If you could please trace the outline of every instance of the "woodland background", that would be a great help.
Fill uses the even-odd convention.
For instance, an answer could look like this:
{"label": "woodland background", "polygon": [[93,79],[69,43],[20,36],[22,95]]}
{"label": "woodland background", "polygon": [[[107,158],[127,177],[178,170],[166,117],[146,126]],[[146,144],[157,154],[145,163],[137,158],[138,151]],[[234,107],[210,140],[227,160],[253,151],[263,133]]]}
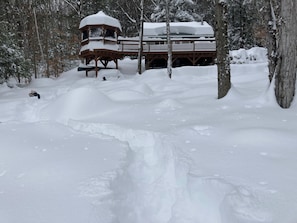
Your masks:
{"label": "woodland background", "polygon": [[[60,73],[73,67],[78,58],[80,39],[80,34],[78,28],[80,20],[84,17],[102,10],[107,14],[120,20],[122,27],[122,36],[137,36],[138,34],[141,9],[140,8],[140,0],[87,0],[6,0],[0,2],[0,26],[1,30],[0,37],[0,82],[4,82],[12,76],[19,81],[30,81],[31,77],[37,78],[43,76],[49,77],[53,76],[57,77]],[[250,0],[228,0],[228,21],[229,25],[228,32],[230,43],[230,49],[249,48],[255,46],[265,46],[267,35],[267,11],[269,11],[269,6],[264,1]],[[212,0],[174,0],[170,2],[170,21],[196,21],[205,20],[214,27],[214,19],[215,2]],[[144,20],[158,22],[165,21],[165,17],[164,0],[144,0]]]}

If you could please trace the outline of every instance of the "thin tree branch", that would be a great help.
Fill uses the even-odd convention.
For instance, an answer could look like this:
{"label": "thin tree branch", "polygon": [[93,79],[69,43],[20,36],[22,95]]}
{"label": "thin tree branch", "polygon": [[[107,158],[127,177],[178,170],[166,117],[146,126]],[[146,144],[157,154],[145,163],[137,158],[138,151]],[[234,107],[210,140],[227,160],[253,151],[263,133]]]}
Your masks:
{"label": "thin tree branch", "polygon": [[122,7],[119,3],[118,1],[117,4],[118,6],[122,11],[132,23],[136,23],[136,20],[129,16],[129,15]]}

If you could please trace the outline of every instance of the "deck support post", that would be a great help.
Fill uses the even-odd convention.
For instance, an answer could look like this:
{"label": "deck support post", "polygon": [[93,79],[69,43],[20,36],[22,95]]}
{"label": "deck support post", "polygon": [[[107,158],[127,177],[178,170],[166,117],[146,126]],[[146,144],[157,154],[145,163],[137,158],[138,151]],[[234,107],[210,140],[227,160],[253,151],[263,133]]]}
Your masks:
{"label": "deck support post", "polygon": [[115,65],[116,65],[116,69],[118,69],[118,59],[114,59]]}
{"label": "deck support post", "polygon": [[106,68],[108,64],[109,61],[106,59],[107,60],[102,60],[101,58],[100,62],[103,64],[104,68]]}
{"label": "deck support post", "polygon": [[98,59],[96,56],[95,61],[95,67],[96,79],[98,76]]}
{"label": "deck support post", "polygon": [[[88,65],[88,62],[89,64],[87,57],[85,60],[86,65]],[[86,70],[85,73],[86,77],[88,77],[88,70]]]}
{"label": "deck support post", "polygon": [[149,57],[148,59],[146,55],[145,62],[145,69],[148,70],[150,66],[150,60]]}

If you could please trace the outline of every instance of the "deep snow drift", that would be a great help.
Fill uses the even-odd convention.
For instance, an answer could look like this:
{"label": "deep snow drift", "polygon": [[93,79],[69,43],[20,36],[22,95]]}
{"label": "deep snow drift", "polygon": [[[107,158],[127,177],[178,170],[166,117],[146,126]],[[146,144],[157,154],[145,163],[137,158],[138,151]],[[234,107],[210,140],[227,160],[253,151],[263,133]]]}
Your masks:
{"label": "deep snow drift", "polygon": [[[232,88],[224,99],[217,100],[216,66],[173,68],[173,79],[168,79],[165,70],[148,70],[142,76],[136,75],[137,62],[126,59],[120,62],[120,70],[101,70],[98,78],[84,76],[83,72],[71,71],[64,73],[57,79],[36,79],[26,88],[10,88],[0,85],[0,223],[79,223],[83,222],[94,223],[252,223],[260,222],[271,223],[297,223],[297,179],[295,171],[297,166],[297,112],[295,103],[290,109],[283,110],[276,105],[273,95],[273,89],[269,89],[268,74],[264,49],[256,48],[247,51],[233,51]],[[27,96],[32,88],[41,94],[41,100]],[[108,81],[101,81],[104,75]]]}

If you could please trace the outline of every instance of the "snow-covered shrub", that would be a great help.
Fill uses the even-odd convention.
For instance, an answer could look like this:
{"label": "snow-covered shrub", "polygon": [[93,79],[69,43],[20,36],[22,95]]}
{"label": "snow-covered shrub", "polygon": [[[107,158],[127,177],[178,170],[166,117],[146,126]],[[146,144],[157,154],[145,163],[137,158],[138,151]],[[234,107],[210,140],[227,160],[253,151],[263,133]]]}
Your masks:
{"label": "snow-covered shrub", "polygon": [[6,82],[11,78],[12,78],[16,79],[20,84],[22,81],[26,82],[30,81],[31,77],[30,69],[30,65],[29,62],[24,56],[23,50],[18,45],[14,43],[13,39],[13,35],[9,34],[10,33],[1,32],[0,35],[0,83]]}
{"label": "snow-covered shrub", "polygon": [[267,49],[265,48],[259,47],[255,47],[248,50],[242,49],[230,51],[230,63],[233,64],[241,64],[258,63],[268,62],[267,53]]}

